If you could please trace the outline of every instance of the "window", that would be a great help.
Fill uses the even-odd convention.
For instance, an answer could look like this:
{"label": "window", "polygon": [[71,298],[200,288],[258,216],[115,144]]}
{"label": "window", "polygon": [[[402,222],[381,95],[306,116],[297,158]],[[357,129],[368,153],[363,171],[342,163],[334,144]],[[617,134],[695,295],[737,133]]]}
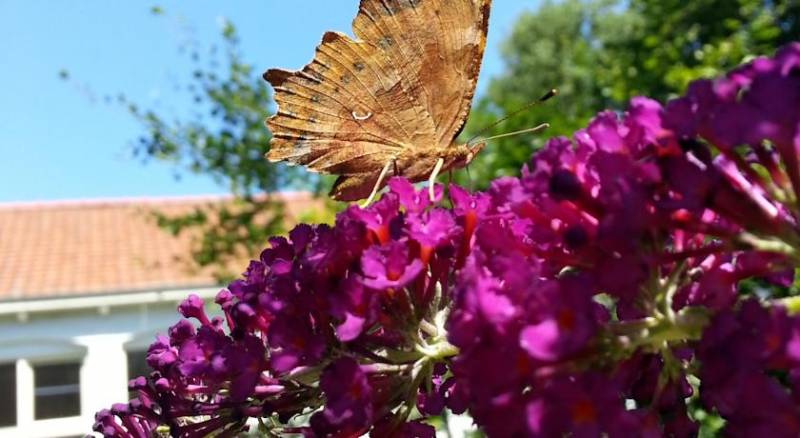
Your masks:
{"label": "window", "polygon": [[33,365],[35,406],[34,415],[35,420],[76,416],[80,415],[80,362]]}
{"label": "window", "polygon": [[127,360],[128,380],[141,376],[148,376],[152,370],[146,363],[146,356],[147,352],[144,350],[132,350],[127,352]]}
{"label": "window", "polygon": [[[146,350],[132,350],[127,352],[127,361],[128,381],[126,381],[126,385],[130,380],[140,376],[148,376],[152,370],[146,363]],[[128,390],[128,396],[130,400],[138,396],[137,392]]]}
{"label": "window", "polygon": [[0,391],[3,395],[0,399],[0,427],[15,426],[17,420],[16,391],[16,363],[5,363],[0,365]]}

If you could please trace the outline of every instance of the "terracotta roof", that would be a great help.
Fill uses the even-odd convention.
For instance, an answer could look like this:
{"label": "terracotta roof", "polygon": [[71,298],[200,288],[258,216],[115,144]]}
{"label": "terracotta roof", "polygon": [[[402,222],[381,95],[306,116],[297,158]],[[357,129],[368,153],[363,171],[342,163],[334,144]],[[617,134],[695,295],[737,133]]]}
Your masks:
{"label": "terracotta roof", "polygon": [[[211,268],[199,269],[189,261],[194,236],[184,233],[175,237],[157,226],[153,214],[155,210],[168,214],[183,213],[221,203],[230,203],[231,197],[201,197],[93,200],[20,203],[0,203],[0,301],[27,299],[71,295],[87,295],[137,290],[213,286],[216,282]],[[321,207],[321,203],[306,193],[284,193],[286,221],[293,222],[300,215],[310,210]],[[246,266],[246,260],[242,260],[242,271]]]}

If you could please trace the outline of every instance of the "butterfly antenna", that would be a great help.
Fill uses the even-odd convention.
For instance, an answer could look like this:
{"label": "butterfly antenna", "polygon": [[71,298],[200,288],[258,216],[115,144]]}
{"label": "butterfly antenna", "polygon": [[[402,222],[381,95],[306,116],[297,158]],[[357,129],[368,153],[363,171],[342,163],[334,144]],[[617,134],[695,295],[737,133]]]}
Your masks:
{"label": "butterfly antenna", "polygon": [[482,139],[482,141],[488,141],[496,139],[518,135],[526,133],[537,132],[549,128],[550,125],[546,122],[535,127],[498,135]]}
{"label": "butterfly antenna", "polygon": [[[497,126],[503,122],[533,107],[545,102],[558,94],[557,89],[551,89],[539,99],[535,100],[524,106],[515,110],[482,129],[465,144],[470,145],[476,140],[485,132]],[[532,132],[535,130],[543,129],[539,125],[528,132]],[[522,132],[518,132],[515,134],[524,133]],[[486,141],[490,139],[482,139]],[[492,138],[498,138],[497,136]]]}

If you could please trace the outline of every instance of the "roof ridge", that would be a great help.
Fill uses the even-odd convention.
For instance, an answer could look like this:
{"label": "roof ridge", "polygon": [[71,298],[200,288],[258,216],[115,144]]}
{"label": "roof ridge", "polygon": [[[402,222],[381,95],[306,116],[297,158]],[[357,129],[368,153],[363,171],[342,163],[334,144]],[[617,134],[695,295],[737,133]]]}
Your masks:
{"label": "roof ridge", "polygon": [[[130,205],[173,204],[227,201],[234,199],[234,194],[201,194],[199,195],[140,196],[85,198],[53,200],[0,202],[0,211],[7,210],[88,207],[121,206]],[[282,191],[271,193],[287,201],[311,197],[312,193],[308,191]],[[255,197],[265,196],[263,193]]]}

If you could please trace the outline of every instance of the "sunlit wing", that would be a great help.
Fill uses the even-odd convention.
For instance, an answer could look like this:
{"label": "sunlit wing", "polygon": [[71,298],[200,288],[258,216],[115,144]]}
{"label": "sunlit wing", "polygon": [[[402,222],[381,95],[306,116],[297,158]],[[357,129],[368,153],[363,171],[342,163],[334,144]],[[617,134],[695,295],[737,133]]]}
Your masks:
{"label": "sunlit wing", "polygon": [[[267,157],[271,160],[303,165],[314,171],[341,175],[331,194],[337,199],[351,200],[366,196],[388,159],[413,156],[420,149],[449,147],[462,128],[470,109],[486,39],[490,0],[363,0],[353,24],[355,40],[343,34],[332,32],[325,33],[312,62],[299,71],[268,70],[263,77],[274,86],[277,113],[266,122],[273,135]],[[414,179],[419,175],[404,175]]]}

